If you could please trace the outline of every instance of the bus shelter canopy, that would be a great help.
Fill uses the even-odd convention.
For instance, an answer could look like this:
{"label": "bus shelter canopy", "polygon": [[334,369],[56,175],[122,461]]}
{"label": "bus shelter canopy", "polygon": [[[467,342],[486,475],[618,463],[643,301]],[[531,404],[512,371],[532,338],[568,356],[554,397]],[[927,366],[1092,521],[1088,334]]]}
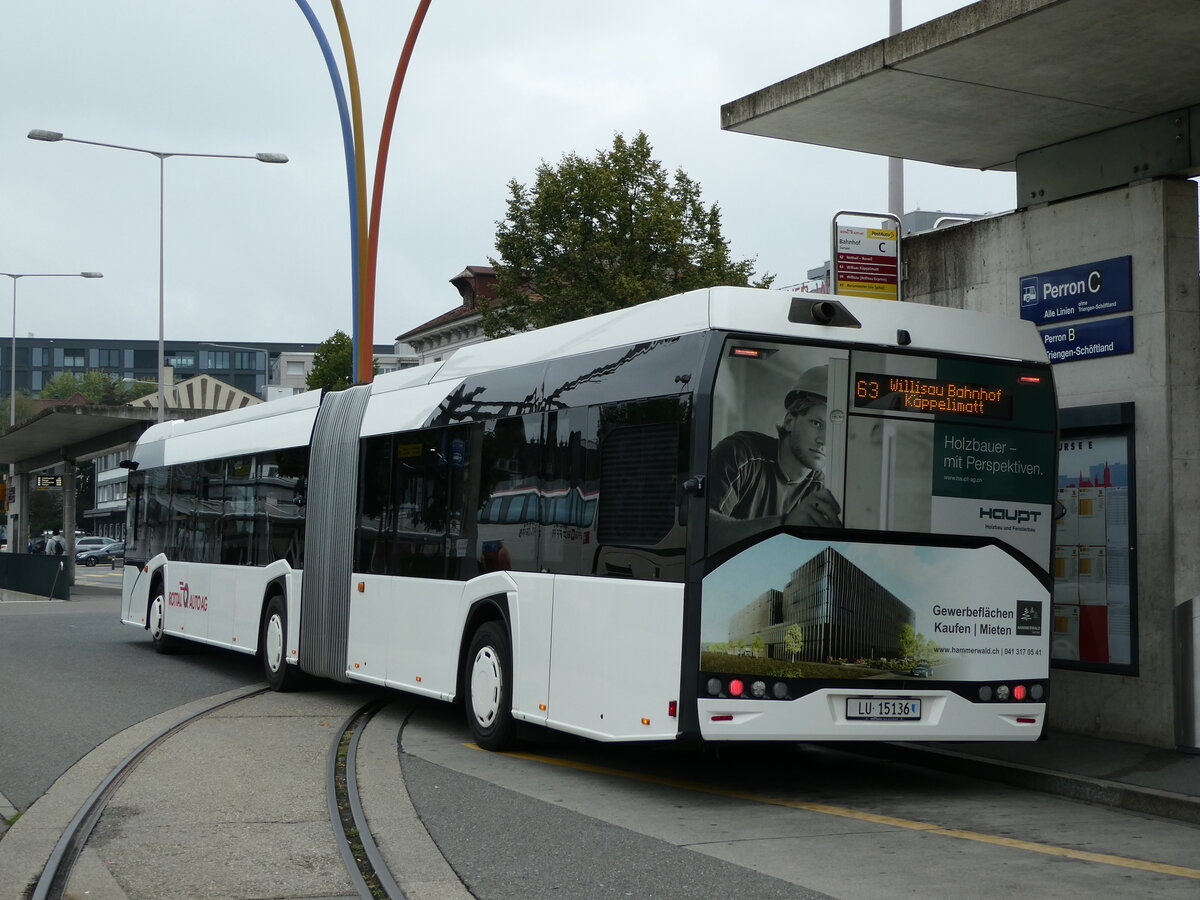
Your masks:
{"label": "bus shelter canopy", "polygon": [[157,418],[157,410],[125,407],[61,405],[46,409],[29,419],[0,432],[0,462],[15,465],[17,472],[22,473],[53,466],[65,461],[88,458],[116,446],[136,440]]}
{"label": "bus shelter canopy", "polygon": [[[1161,133],[1137,131],[1123,138],[1145,145],[1143,156],[1177,153],[1166,170],[1151,159],[1145,174],[1196,174],[1196,151],[1190,151],[1192,107],[1200,101],[1200,2],[1180,0],[983,0],[788,78],[722,106],[722,129],[913,160],[985,170],[1016,170],[1019,155],[1166,116]],[[1176,150],[1186,142],[1182,163]]]}

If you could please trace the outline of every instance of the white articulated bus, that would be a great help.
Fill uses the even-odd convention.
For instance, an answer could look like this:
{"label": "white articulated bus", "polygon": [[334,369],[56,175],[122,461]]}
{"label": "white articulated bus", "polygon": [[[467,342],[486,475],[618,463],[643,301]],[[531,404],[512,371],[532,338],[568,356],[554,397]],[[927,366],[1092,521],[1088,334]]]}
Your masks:
{"label": "white articulated bus", "polygon": [[377,684],[463,704],[477,742],[494,750],[512,744],[518,723],[531,723],[599,740],[1028,740],[1041,734],[1047,703],[1056,417],[1052,375],[1036,330],[1018,319],[920,305],[740,288],[712,288],[461,349],[447,361],[394,372],[341,392],[315,392],[188,422],[165,422],[147,430],[131,459],[122,620],[147,629],[159,650],[185,639],[261,655],[269,684],[290,690],[304,674]]}

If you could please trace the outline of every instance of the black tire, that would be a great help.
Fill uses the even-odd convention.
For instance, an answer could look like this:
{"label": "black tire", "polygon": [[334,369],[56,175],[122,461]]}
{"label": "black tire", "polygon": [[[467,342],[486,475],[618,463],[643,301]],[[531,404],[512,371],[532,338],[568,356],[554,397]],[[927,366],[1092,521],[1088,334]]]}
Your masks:
{"label": "black tire", "polygon": [[500,751],[512,748],[516,743],[516,724],[511,713],[512,679],[511,644],[507,630],[498,621],[488,621],[479,626],[472,639],[464,662],[463,680],[467,721],[477,744],[487,750]]}
{"label": "black tire", "polygon": [[165,621],[166,599],[160,582],[151,589],[152,596],[147,608],[147,628],[150,633],[155,651],[161,654],[171,653],[178,647],[178,640],[166,632]]}
{"label": "black tire", "polygon": [[88,567],[94,567],[97,563],[96,557],[87,557],[84,564]]}
{"label": "black tire", "polygon": [[263,665],[264,677],[271,689],[278,692],[288,692],[297,690],[302,686],[303,676],[298,666],[287,664],[286,657],[287,616],[286,604],[282,595],[274,593],[268,600],[260,630],[259,655]]}

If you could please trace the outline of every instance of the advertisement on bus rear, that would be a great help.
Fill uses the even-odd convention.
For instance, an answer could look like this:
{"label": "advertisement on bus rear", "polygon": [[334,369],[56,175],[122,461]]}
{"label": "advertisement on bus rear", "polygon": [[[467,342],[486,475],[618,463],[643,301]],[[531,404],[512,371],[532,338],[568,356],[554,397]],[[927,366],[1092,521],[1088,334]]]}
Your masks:
{"label": "advertisement on bus rear", "polygon": [[743,672],[793,678],[862,679],[866,682],[916,678],[961,681],[1046,677],[1048,670],[1049,593],[1042,582],[995,545],[974,549],[896,544],[809,541],[789,534],[777,534],[722,564],[705,578],[701,669],[711,672]]}
{"label": "advertisement on bus rear", "polygon": [[1043,367],[743,340],[727,343],[714,387],[713,428],[708,477],[708,553],[714,567],[703,583],[702,670],[727,672],[752,671],[791,677],[975,680],[1044,676],[1048,666],[1047,634],[1056,441],[1053,387]]}

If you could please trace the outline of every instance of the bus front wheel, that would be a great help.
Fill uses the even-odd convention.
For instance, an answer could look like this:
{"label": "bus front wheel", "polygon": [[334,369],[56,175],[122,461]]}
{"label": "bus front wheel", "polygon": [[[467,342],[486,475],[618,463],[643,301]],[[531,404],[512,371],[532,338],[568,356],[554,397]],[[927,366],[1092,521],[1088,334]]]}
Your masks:
{"label": "bus front wheel", "polygon": [[172,652],[177,647],[177,639],[166,633],[165,618],[165,611],[166,603],[161,586],[153,589],[154,596],[149,604],[147,626],[150,633],[155,651],[161,654]]}
{"label": "bus front wheel", "polygon": [[286,663],[287,624],[286,603],[281,595],[275,594],[270,597],[262,623],[259,646],[265,679],[272,690],[280,692],[294,691],[300,687],[302,678],[299,667]]}
{"label": "bus front wheel", "polygon": [[472,639],[465,662],[466,714],[469,726],[477,744],[484,749],[498,751],[511,748],[516,743],[516,726],[511,711],[511,645],[506,629],[497,621],[488,621],[479,626]]}

